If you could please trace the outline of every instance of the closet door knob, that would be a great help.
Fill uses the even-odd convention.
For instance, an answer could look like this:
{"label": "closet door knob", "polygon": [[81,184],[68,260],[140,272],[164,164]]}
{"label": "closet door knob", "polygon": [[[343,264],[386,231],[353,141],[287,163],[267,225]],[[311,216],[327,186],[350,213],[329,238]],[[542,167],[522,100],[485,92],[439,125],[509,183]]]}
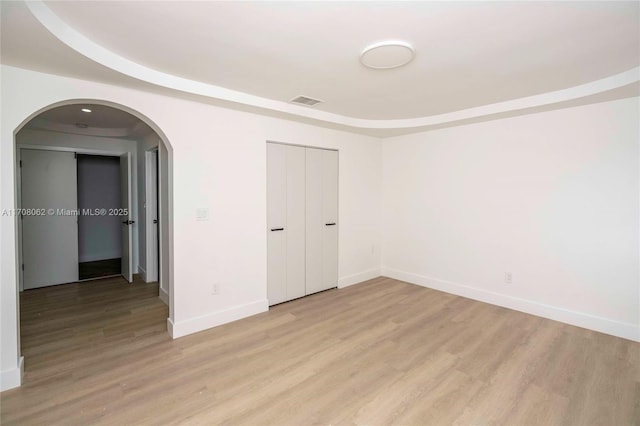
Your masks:
{"label": "closet door knob", "polygon": [[285,229],[283,228],[271,228],[271,231],[282,231]]}

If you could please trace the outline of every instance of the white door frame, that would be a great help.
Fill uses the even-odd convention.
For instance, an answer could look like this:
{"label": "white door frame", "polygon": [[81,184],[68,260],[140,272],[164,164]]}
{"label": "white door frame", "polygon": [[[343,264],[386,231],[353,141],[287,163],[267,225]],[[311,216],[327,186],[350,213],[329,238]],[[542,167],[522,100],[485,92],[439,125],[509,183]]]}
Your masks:
{"label": "white door frame", "polygon": [[[22,149],[30,149],[54,151],[72,152],[80,154],[112,156],[118,156],[131,153],[128,151],[114,151],[67,147],[63,146],[36,145],[26,144],[16,144],[17,157],[17,169],[18,171],[22,155]],[[18,265],[22,265],[23,261],[22,243],[23,235],[21,223],[18,220],[18,245],[19,249],[17,253],[18,257]],[[16,173],[16,187],[18,188],[17,207],[19,209],[21,208],[22,204],[20,193],[22,185],[21,178],[21,173]],[[22,292],[24,289],[24,280],[22,268],[20,267],[18,271],[19,290]],[[130,194],[132,189],[132,178],[129,181],[129,188]],[[135,265],[131,265],[132,269]]]}
{"label": "white door frame", "polygon": [[[145,248],[146,246],[145,261],[146,271],[145,278],[147,282],[161,281],[160,255],[162,236],[161,237],[162,228],[160,225],[160,202],[161,192],[159,189],[159,151],[158,146],[145,151]],[[155,217],[157,216],[158,223],[154,224]],[[155,169],[155,175],[151,172]]]}

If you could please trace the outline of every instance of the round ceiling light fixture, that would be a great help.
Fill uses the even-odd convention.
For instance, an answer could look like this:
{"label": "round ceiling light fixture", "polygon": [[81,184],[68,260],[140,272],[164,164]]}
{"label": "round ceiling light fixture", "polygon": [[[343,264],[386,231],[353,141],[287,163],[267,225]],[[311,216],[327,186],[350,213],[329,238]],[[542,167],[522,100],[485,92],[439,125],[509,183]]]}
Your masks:
{"label": "round ceiling light fixture", "polygon": [[404,66],[413,60],[415,56],[415,50],[410,44],[402,41],[385,41],[373,44],[365,48],[360,55],[360,60],[363,65],[369,68],[376,69],[390,69]]}

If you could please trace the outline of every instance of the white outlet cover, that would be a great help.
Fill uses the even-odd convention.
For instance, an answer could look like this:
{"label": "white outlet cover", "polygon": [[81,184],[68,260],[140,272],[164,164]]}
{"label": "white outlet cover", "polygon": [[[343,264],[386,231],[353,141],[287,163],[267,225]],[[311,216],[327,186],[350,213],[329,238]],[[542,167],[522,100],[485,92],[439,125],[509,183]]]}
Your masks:
{"label": "white outlet cover", "polygon": [[196,211],[196,220],[203,221],[205,221],[209,219],[209,209],[207,208],[197,208]]}

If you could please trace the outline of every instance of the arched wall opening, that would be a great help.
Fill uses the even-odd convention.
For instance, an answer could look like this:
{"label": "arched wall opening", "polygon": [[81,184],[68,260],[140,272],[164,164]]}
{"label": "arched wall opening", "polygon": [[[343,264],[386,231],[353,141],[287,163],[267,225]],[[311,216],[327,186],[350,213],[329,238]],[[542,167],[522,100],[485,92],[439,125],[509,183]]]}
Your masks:
{"label": "arched wall opening", "polygon": [[[42,114],[60,107],[78,105],[99,105],[116,109],[127,113],[137,118],[154,132],[158,139],[157,150],[162,160],[158,172],[158,193],[160,197],[159,204],[164,205],[166,210],[159,218],[159,269],[160,283],[159,288],[165,288],[167,293],[162,298],[169,308],[169,316],[167,320],[167,326],[171,323],[174,317],[174,303],[173,266],[174,259],[173,248],[173,149],[167,137],[160,127],[152,120],[137,110],[122,104],[102,99],[86,98],[88,99],[70,99],[52,103],[29,114],[13,131],[13,166],[14,206],[19,209],[19,178],[20,172],[18,134],[33,120]],[[15,293],[15,304],[16,326],[15,335],[20,367],[22,369],[22,352],[20,338],[20,313],[19,294],[21,290],[22,269],[21,264],[22,253],[20,249],[21,235],[18,217],[15,217],[14,224],[16,273],[13,282],[13,289]],[[137,211],[137,216],[145,213]]]}

